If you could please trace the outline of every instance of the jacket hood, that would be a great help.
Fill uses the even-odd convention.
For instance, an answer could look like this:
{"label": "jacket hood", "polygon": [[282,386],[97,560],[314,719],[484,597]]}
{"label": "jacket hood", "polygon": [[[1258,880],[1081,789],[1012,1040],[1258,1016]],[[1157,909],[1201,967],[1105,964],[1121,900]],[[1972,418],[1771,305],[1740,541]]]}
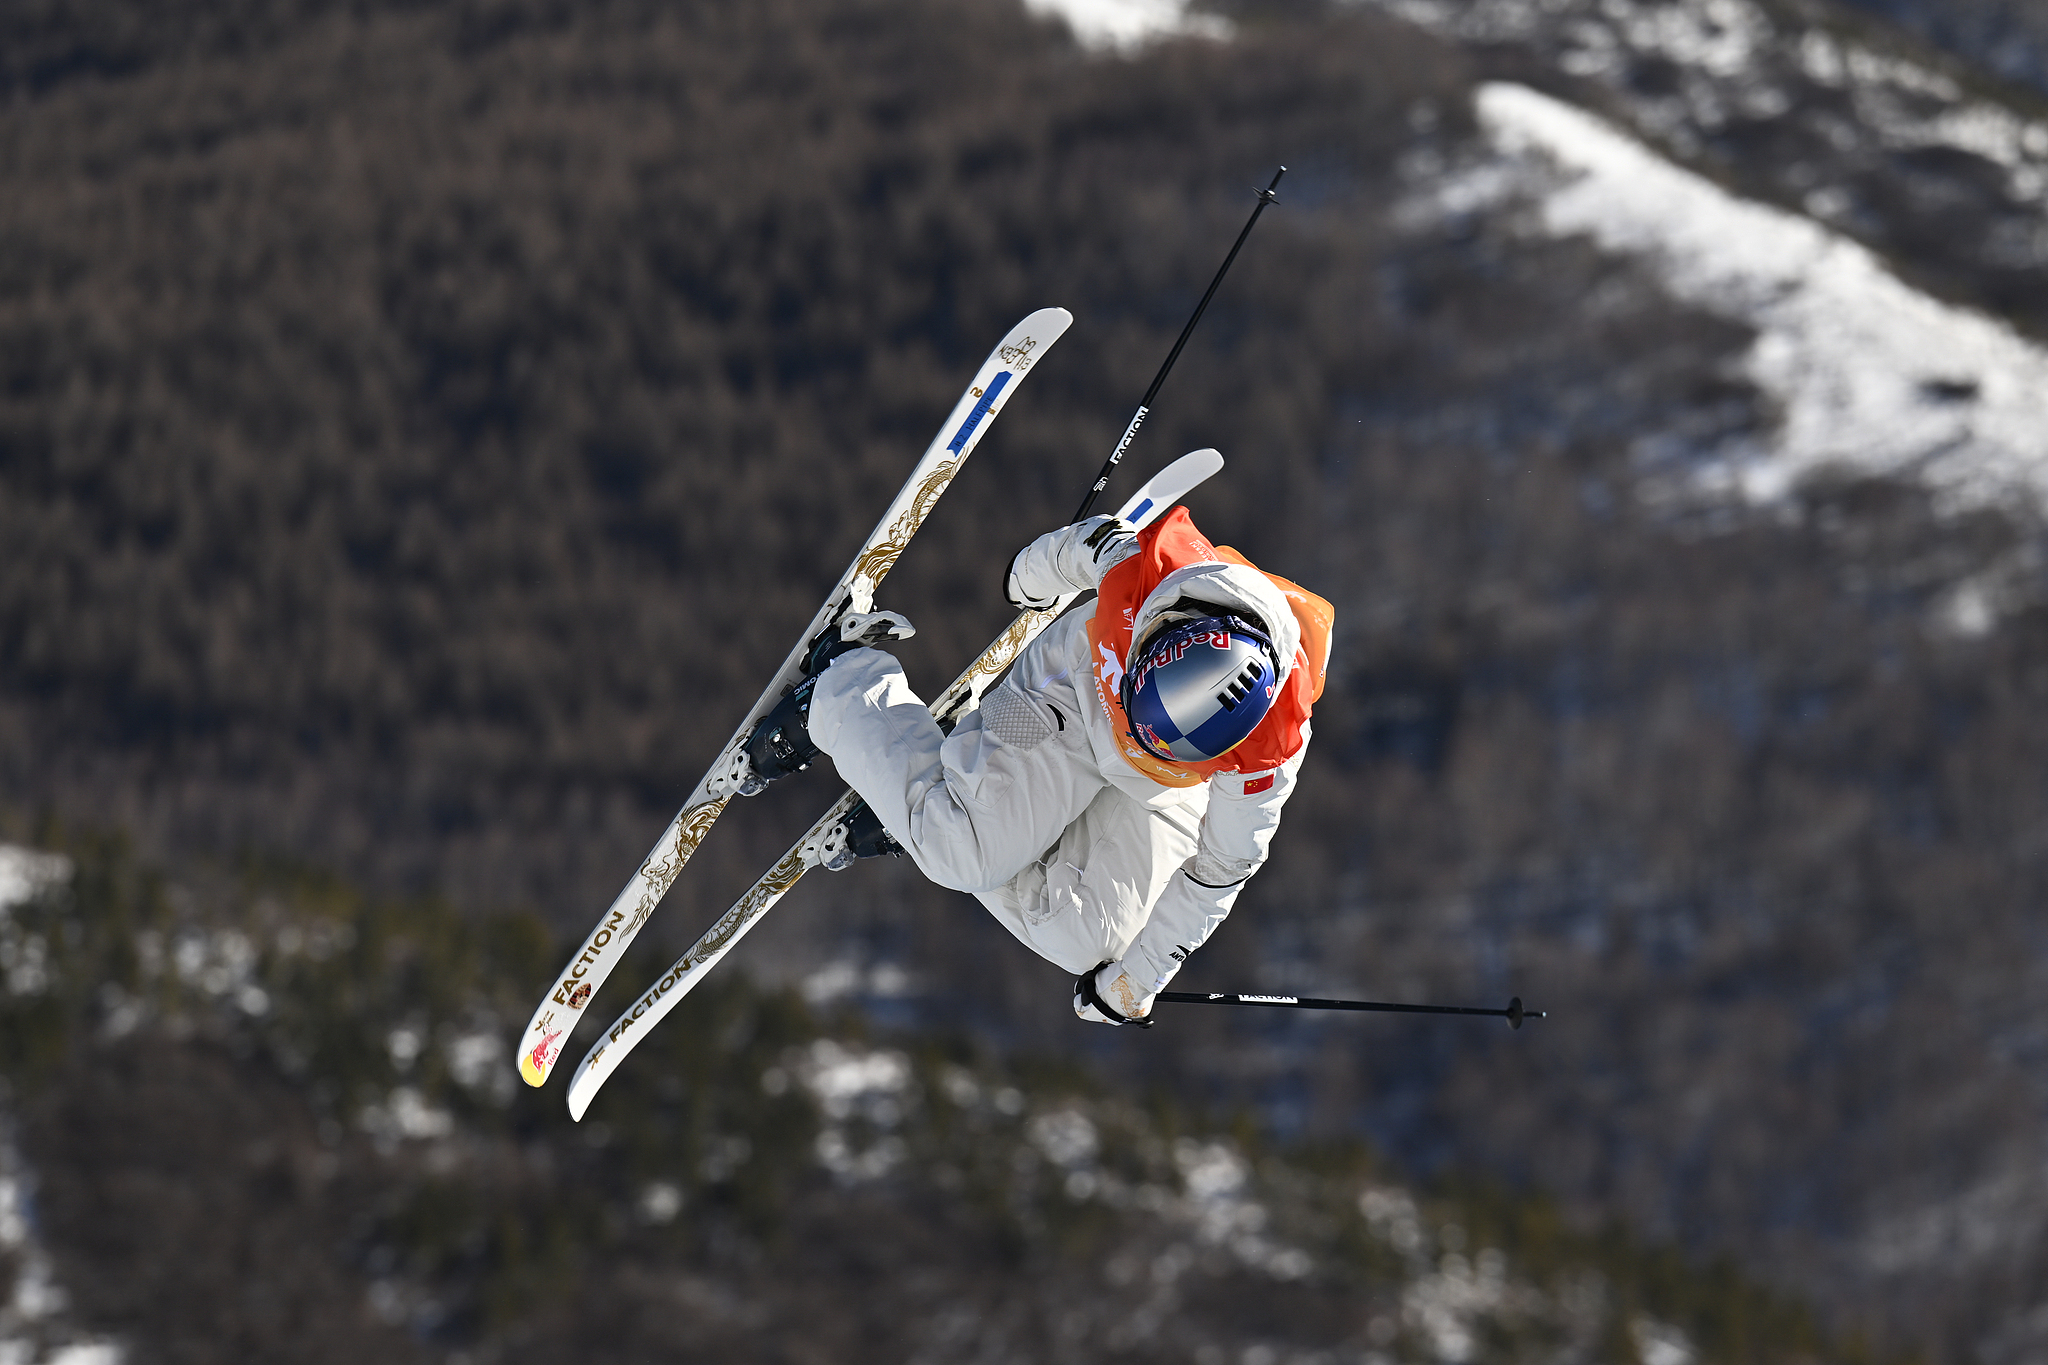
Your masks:
{"label": "jacket hood", "polygon": [[1131,655],[1135,656],[1161,615],[1185,598],[1249,615],[1263,625],[1279,656],[1280,681],[1285,682],[1296,666],[1301,637],[1300,626],[1284,593],[1263,572],[1227,562],[1204,562],[1185,566],[1167,574],[1141,605],[1133,623]]}

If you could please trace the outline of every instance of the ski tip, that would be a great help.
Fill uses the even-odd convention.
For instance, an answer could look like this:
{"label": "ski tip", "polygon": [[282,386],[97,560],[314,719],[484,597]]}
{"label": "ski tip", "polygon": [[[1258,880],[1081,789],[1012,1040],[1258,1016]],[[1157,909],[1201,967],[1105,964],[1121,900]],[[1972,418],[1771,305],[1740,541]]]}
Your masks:
{"label": "ski tip", "polygon": [[616,1064],[625,1054],[621,1053],[613,1057],[610,1063],[600,1067],[600,1061],[612,1050],[609,1040],[602,1039],[585,1055],[568,1084],[565,1098],[568,1111],[573,1121],[580,1122]]}
{"label": "ski tip", "polygon": [[538,1088],[545,1084],[560,1054],[560,1044],[565,1031],[557,1029],[545,1032],[539,1042],[521,1052],[519,1059],[519,1074],[528,1086]]}
{"label": "ski tip", "polygon": [[1071,326],[1075,316],[1063,307],[1054,306],[1037,310],[1030,314],[1017,325],[1013,332],[1029,330],[1036,334],[1037,343],[1049,344],[1064,334]]}
{"label": "ski tip", "polygon": [[1223,467],[1223,457],[1214,448],[1205,448],[1184,454],[1154,475],[1117,513],[1121,518],[1140,528],[1149,524],[1187,494]]}
{"label": "ski tip", "polygon": [[566,1097],[567,1108],[572,1121],[580,1122],[587,1112],[599,1086],[589,1083],[590,1073],[587,1061],[569,1086]]}

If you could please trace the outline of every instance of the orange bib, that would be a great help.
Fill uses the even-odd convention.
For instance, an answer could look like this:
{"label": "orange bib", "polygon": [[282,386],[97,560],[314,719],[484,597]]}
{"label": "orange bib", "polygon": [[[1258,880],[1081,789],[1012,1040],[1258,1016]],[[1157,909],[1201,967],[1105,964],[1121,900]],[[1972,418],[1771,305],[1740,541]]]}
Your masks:
{"label": "orange bib", "polygon": [[1133,739],[1118,695],[1138,609],[1169,573],[1192,564],[1225,562],[1257,569],[1231,548],[1214,546],[1196,529],[1184,508],[1177,507],[1138,535],[1139,552],[1111,569],[1101,582],[1097,606],[1087,625],[1098,695],[1108,715],[1122,756],[1132,768],[1166,787],[1194,786],[1218,771],[1257,772],[1278,767],[1299,752],[1305,742],[1302,729],[1325,685],[1334,613],[1329,602],[1276,575],[1264,574],[1285,596],[1300,627],[1301,643],[1290,674],[1263,720],[1243,742],[1217,758],[1194,764],[1166,763],[1147,752]]}

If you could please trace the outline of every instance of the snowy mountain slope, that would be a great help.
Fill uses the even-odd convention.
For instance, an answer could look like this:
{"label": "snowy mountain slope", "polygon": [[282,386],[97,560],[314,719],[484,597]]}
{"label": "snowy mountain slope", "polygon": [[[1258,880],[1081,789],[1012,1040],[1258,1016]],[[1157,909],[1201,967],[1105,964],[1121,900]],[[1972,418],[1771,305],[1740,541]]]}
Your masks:
{"label": "snowy mountain slope", "polygon": [[1981,503],[2048,492],[2048,353],[1997,320],[1941,302],[1900,282],[1868,249],[1805,217],[1733,196],[1705,178],[1676,166],[1594,116],[1522,86],[1492,83],[1479,93],[1480,115],[1494,143],[1509,156],[1538,156],[1565,172],[1537,197],[1535,219],[1547,233],[1589,235],[1604,248],[1651,259],[1675,297],[1752,325],[1759,332],[1743,373],[1780,404],[1782,419],[1767,449],[1731,455],[1724,476],[1752,497],[1775,497],[1803,475],[1831,463],[1893,475],[1918,475],[1956,500]]}
{"label": "snowy mountain slope", "polygon": [[2011,90],[1991,90],[1967,68],[1903,36],[1818,4],[1745,0],[1362,0],[1475,49],[1529,56],[1665,149],[1744,193],[1809,214],[1870,245],[1936,293],[2005,314],[2038,334],[2048,309],[2039,267],[2047,258],[2048,129],[2039,104],[2016,105]]}
{"label": "snowy mountain slope", "polygon": [[[1613,0],[1600,4],[1490,0],[1378,0],[1391,13],[1463,43],[1533,45],[1563,72],[1601,88],[1646,131],[1681,152],[1712,161],[1712,140],[1753,124],[1789,124],[1825,141],[1830,156],[1784,169],[1784,185],[1801,188],[1801,212],[1739,196],[1579,107],[1520,85],[1494,82],[1479,93],[1479,115],[1493,144],[1514,164],[1463,172],[1423,193],[1445,209],[1500,208],[1510,196],[1534,199],[1532,222],[1551,235],[1587,234],[1606,249],[1650,260],[1676,298],[1754,327],[1759,334],[1743,373],[1781,406],[1782,424],[1760,445],[1731,450],[1703,478],[1754,498],[1779,496],[1800,477],[1828,465],[1923,478],[1955,503],[1979,504],[2048,493],[2048,352],[2004,321],[1917,289],[1846,229],[1859,221],[1858,179],[1887,157],[1941,157],[1995,190],[2013,214],[1986,255],[2000,266],[2031,271],[2048,260],[2048,123],[1971,95],[1948,73],[1843,37],[1821,25],[1794,26],[1750,0]],[[1127,52],[1144,40],[1213,30],[1169,0],[1141,5],[1092,0],[1034,0],[1034,8],[1064,16],[1085,44]],[[1813,101],[1814,88],[1838,93],[1846,111]],[[1639,79],[1651,65],[1663,73],[1662,88]],[[1564,172],[1531,176],[1530,158]]]}

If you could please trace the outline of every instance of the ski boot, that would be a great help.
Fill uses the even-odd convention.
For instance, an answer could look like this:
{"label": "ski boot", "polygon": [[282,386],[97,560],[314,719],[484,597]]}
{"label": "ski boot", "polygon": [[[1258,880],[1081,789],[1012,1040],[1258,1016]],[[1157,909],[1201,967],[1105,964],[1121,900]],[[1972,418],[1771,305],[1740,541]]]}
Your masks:
{"label": "ski boot", "polygon": [[888,832],[865,800],[857,800],[846,816],[823,835],[814,846],[807,846],[803,851],[825,870],[840,871],[852,866],[856,860],[884,856],[902,857],[903,848]]}
{"label": "ski boot", "polygon": [[808,768],[819,752],[809,735],[808,718],[812,693],[818,677],[835,657],[851,650],[909,638],[915,631],[907,619],[895,612],[850,613],[811,641],[801,668],[802,678],[756,726],[742,747],[749,771],[734,784],[738,795],[755,795],[770,782]]}

